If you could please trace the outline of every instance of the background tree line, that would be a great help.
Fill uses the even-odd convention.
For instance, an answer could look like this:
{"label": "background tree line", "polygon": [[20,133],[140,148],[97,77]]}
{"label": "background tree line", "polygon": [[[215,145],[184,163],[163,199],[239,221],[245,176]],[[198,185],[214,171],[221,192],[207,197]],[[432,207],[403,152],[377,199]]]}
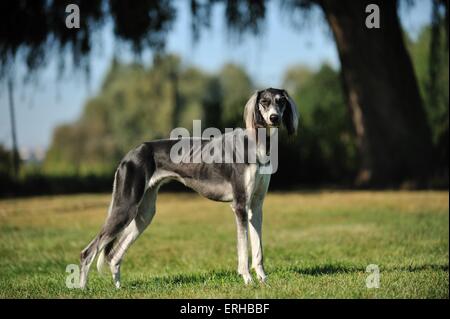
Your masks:
{"label": "background tree line", "polygon": [[[250,96],[258,88],[243,68],[232,64],[225,65],[217,74],[209,74],[197,68],[184,65],[179,57],[173,55],[157,56],[149,68],[139,64],[123,64],[114,60],[105,78],[101,90],[98,95],[87,102],[80,118],[74,123],[62,125],[55,130],[52,143],[47,153],[43,168],[44,174],[56,176],[97,175],[113,176],[113,172],[121,159],[130,149],[145,141],[167,137],[173,128],[181,126],[191,130],[193,119],[202,119],[202,128],[215,127],[221,129],[243,127],[243,108]],[[328,183],[351,185],[358,168],[356,145],[351,123],[342,93],[338,72],[326,64],[314,71],[302,66],[292,67],[285,75],[284,84],[298,104],[301,116],[299,135],[290,139],[281,130],[280,147],[280,165],[278,173],[273,178],[275,187],[284,187]]]}
{"label": "background tree line", "polygon": [[[78,177],[88,179],[93,183],[99,183],[99,188],[110,187],[109,182],[118,163],[127,151],[142,142],[167,137],[172,128],[179,126],[191,128],[193,119],[202,119],[202,127],[243,127],[242,112],[247,99],[257,87],[243,68],[232,64],[225,65],[218,73],[211,74],[186,64],[176,55],[158,55],[150,66],[135,63],[127,64],[114,60],[106,74],[99,94],[86,102],[81,116],[76,122],[62,125],[56,129],[43,166],[38,174],[29,173],[30,177],[44,175],[59,178],[61,182]],[[301,116],[299,135],[290,139],[282,133],[280,140],[280,170],[273,177],[273,188],[289,188],[301,186],[328,185],[352,186],[361,165],[361,159],[357,150],[356,136],[342,90],[339,72],[325,63],[316,71],[303,66],[294,66],[285,72],[283,87],[289,91],[298,105]],[[429,71],[431,26],[421,31],[417,41],[407,41],[423,98],[428,121],[432,130],[436,160],[440,169],[435,177],[435,185],[448,183],[448,103],[448,57],[443,53],[438,57],[443,63],[438,72],[440,88],[434,97],[429,94],[430,78]],[[7,153],[3,150],[2,172],[8,172]],[[86,187],[85,183],[78,182],[71,186]]]}
{"label": "background tree line", "polygon": [[[369,186],[389,186],[409,182],[417,186],[427,186],[439,180],[448,186],[448,0],[432,0],[433,13],[431,26],[423,31],[417,43],[411,43],[401,29],[398,14],[399,4],[414,5],[414,1],[282,0],[279,6],[291,15],[294,25],[314,7],[321,9],[334,38],[341,63],[341,70],[334,70],[326,66],[315,72],[302,67],[289,69],[284,83],[298,103],[302,117],[300,137],[288,144],[282,140],[280,159],[283,163],[272,184],[289,186],[285,180],[292,181],[292,185],[321,183],[330,183]],[[82,117],[75,123],[58,128],[44,166],[44,173],[56,176],[101,176],[110,172],[124,152],[139,141],[161,137],[173,127],[180,125],[189,127],[193,117],[202,118],[207,124],[220,127],[240,125],[243,104],[255,86],[244,70],[236,66],[227,66],[216,75],[186,66],[176,57],[163,55],[163,50],[166,38],[176,17],[176,8],[172,0],[158,1],[148,0],[130,3],[118,0],[75,1],[81,8],[84,17],[80,31],[74,32],[64,27],[64,9],[67,1],[6,1],[1,3],[0,76],[4,77],[13,72],[14,60],[24,60],[31,70],[38,70],[55,50],[63,62],[64,52],[71,52],[74,66],[86,68],[93,35],[111,18],[115,37],[129,44],[137,53],[146,47],[154,50],[156,59],[150,68],[137,64],[125,65],[115,60],[99,95],[87,103]],[[193,42],[211,25],[211,9],[222,4],[228,28],[233,34],[260,33],[263,28],[269,0],[244,1],[226,0],[190,0]],[[368,3],[377,3],[381,12],[381,29],[369,30],[364,28],[365,8]]]}

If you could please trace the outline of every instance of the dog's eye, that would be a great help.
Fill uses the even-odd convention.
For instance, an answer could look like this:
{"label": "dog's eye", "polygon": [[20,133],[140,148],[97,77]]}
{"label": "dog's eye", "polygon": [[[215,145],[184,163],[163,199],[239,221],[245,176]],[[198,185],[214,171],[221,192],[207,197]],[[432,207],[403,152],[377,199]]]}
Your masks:
{"label": "dog's eye", "polygon": [[263,98],[260,102],[260,104],[264,106],[265,107],[269,105],[270,104],[270,100],[264,99]]}

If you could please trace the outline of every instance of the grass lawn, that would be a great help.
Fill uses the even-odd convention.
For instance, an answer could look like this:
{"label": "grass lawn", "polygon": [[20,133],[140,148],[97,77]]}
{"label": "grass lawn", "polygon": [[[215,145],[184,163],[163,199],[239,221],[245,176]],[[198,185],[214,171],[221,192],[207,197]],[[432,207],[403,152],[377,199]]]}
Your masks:
{"label": "grass lawn", "polygon": [[[105,217],[111,195],[79,195],[0,200],[0,298],[242,298],[449,298],[449,192],[328,192],[306,193],[272,193],[265,199],[263,237],[268,285],[262,285],[256,282],[246,287],[236,272],[237,264],[234,216],[228,204],[212,202],[193,194],[160,194],[157,204],[157,213],[152,224],[129,250],[122,265],[122,289],[114,289],[110,274],[98,274],[93,264],[87,291],[66,288],[66,265],[78,263],[79,253],[96,234]],[[380,269],[380,288],[366,288],[366,266],[375,263]]]}

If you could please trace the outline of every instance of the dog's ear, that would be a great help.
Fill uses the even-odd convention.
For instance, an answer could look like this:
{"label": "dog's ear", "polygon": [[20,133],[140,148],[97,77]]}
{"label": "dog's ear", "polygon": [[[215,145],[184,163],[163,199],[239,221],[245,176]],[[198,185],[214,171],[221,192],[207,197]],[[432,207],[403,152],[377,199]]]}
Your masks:
{"label": "dog's ear", "polygon": [[245,106],[244,113],[244,123],[247,129],[255,129],[256,126],[255,121],[255,111],[257,106],[258,98],[260,94],[260,91],[256,91],[250,98],[247,102]]}
{"label": "dog's ear", "polygon": [[286,91],[284,90],[284,94],[288,102],[284,111],[283,116],[283,122],[287,130],[289,135],[292,135],[296,133],[298,126],[298,110],[296,104]]}

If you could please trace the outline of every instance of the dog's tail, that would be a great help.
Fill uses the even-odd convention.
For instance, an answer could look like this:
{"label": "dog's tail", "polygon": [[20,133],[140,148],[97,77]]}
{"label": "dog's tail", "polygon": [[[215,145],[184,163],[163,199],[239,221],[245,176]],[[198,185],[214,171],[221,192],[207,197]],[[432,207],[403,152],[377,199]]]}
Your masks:
{"label": "dog's tail", "polygon": [[118,234],[100,250],[99,253],[96,266],[99,273],[102,274],[104,273],[105,266],[109,264],[112,256],[110,255],[112,254],[114,250],[115,244],[120,236],[120,234]]}
{"label": "dog's tail", "polygon": [[101,251],[100,252],[97,261],[97,269],[99,273],[103,274],[104,272],[105,265],[107,265],[108,264],[106,260],[104,249]]}
{"label": "dog's tail", "polygon": [[110,264],[106,256],[107,255],[104,248],[99,253],[96,266],[99,273],[102,274],[104,273],[105,266]]}

